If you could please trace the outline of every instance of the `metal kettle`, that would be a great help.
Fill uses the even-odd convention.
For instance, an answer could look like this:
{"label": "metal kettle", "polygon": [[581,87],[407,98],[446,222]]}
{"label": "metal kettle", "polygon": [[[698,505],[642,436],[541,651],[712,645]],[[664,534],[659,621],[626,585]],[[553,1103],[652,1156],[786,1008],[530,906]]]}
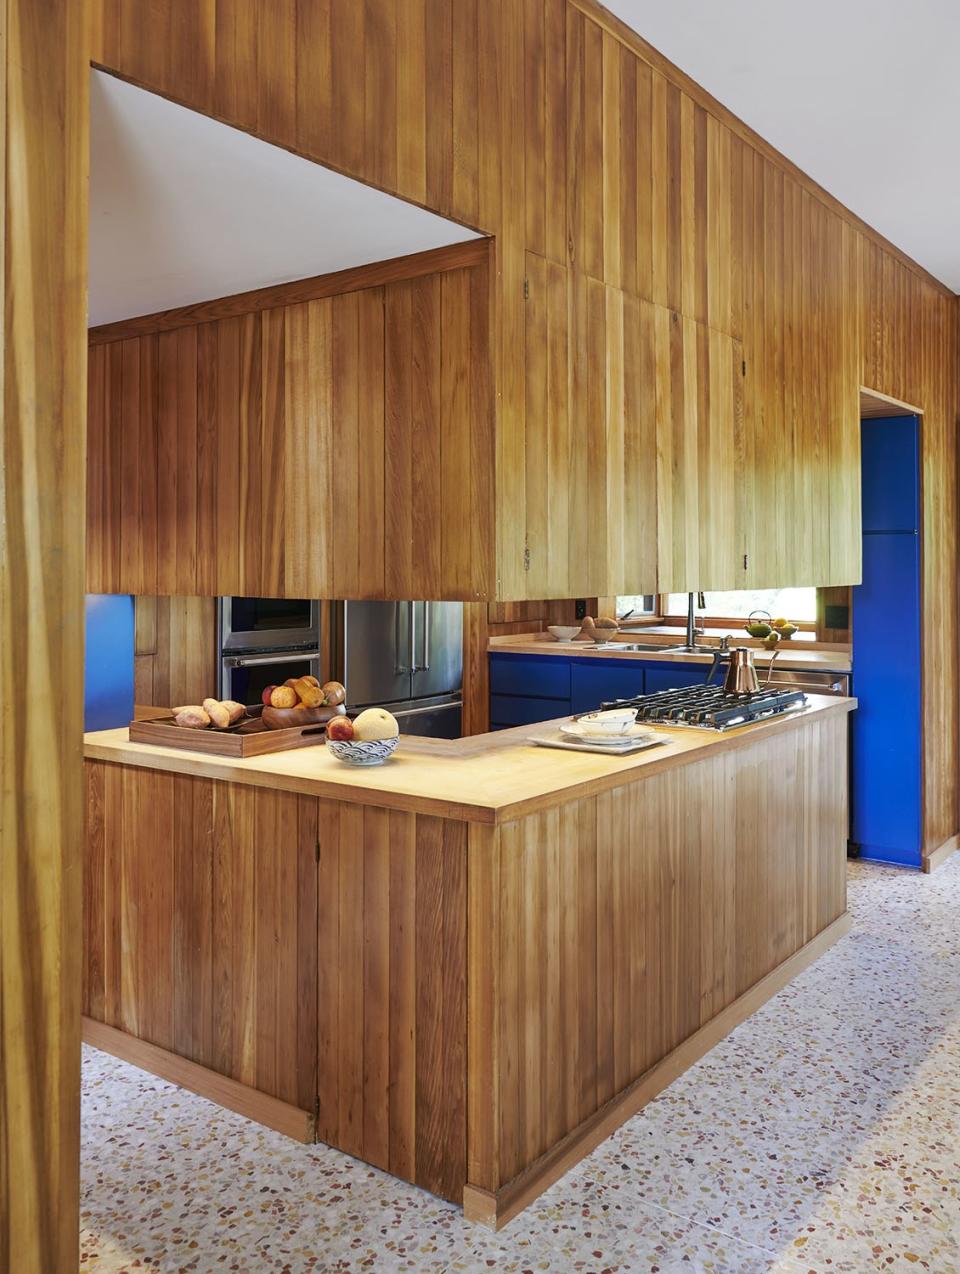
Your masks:
{"label": "metal kettle", "polygon": [[755,693],[761,688],[754,660],[754,653],[752,649],[744,647],[736,647],[729,652],[729,662],[724,683],[725,692],[741,695]]}

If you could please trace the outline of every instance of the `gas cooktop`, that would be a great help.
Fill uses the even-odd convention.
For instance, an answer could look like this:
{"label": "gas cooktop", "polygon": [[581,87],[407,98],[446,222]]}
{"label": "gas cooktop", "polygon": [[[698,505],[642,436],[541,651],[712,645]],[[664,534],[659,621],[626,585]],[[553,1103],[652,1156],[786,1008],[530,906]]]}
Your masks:
{"label": "gas cooktop", "polygon": [[768,688],[745,694],[733,694],[718,686],[703,685],[663,691],[604,703],[602,709],[636,707],[637,721],[657,722],[671,726],[681,726],[722,731],[750,724],[767,718],[802,709],[807,704],[806,696],[802,691]]}

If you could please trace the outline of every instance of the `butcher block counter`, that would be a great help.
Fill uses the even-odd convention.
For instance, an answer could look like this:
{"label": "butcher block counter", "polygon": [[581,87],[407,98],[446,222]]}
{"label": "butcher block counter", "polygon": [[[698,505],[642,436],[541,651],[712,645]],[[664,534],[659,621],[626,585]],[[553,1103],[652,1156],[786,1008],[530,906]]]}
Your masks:
{"label": "butcher block counter", "polygon": [[509,1219],[846,931],[847,725],[853,699],[811,697],[806,711],[725,734],[657,727],[666,744],[627,758],[539,749],[525,741],[550,727],[529,727],[456,741],[405,738],[386,766],[351,769],[319,746],[244,760],[129,743],[125,729],[86,735],[85,1030],[88,1041],[302,1141],[321,1140],[464,1206],[467,1216],[496,1226]]}

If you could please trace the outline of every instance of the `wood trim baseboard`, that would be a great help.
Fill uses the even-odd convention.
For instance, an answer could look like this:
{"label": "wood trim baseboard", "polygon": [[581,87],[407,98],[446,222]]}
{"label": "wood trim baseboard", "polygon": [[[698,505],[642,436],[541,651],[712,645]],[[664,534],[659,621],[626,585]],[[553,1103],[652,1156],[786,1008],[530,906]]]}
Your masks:
{"label": "wood trim baseboard", "polygon": [[846,911],[807,944],[789,957],[588,1119],[512,1181],[494,1193],[467,1183],[464,1188],[463,1206],[465,1219],[499,1230],[595,1148],[788,983],[850,931],[853,917]]}
{"label": "wood trim baseboard", "polygon": [[923,852],[921,866],[923,872],[927,874],[934,872],[945,864],[960,847],[960,833],[955,833],[934,850],[929,853]]}
{"label": "wood trim baseboard", "polygon": [[163,332],[208,321],[243,315],[422,277],[426,275],[479,265],[487,261],[491,240],[487,237],[479,237],[409,255],[348,268],[340,271],[278,284],[146,315],[138,316],[91,328],[88,332],[89,345],[96,345]]}
{"label": "wood trim baseboard", "polygon": [[314,1115],[303,1110],[122,1031],[85,1016],[82,1020],[82,1039],[86,1043],[242,1116],[300,1142],[310,1144],[316,1141]]}

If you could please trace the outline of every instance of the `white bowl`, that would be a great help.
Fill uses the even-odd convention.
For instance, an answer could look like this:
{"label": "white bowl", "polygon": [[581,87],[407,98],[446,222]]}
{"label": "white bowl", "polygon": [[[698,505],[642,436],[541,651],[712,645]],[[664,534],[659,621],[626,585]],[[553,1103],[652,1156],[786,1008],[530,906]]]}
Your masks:
{"label": "white bowl", "polygon": [[605,737],[625,735],[636,722],[636,711],[632,709],[611,709],[606,711],[586,714],[578,718],[578,722],[585,736]]}
{"label": "white bowl", "polygon": [[399,741],[398,737],[384,740],[370,741],[353,740],[349,741],[327,739],[326,746],[337,759],[348,764],[364,766],[380,765],[389,758],[396,748]]}
{"label": "white bowl", "polygon": [[551,625],[546,629],[557,641],[566,641],[570,640],[580,632],[580,625],[571,626]]}

